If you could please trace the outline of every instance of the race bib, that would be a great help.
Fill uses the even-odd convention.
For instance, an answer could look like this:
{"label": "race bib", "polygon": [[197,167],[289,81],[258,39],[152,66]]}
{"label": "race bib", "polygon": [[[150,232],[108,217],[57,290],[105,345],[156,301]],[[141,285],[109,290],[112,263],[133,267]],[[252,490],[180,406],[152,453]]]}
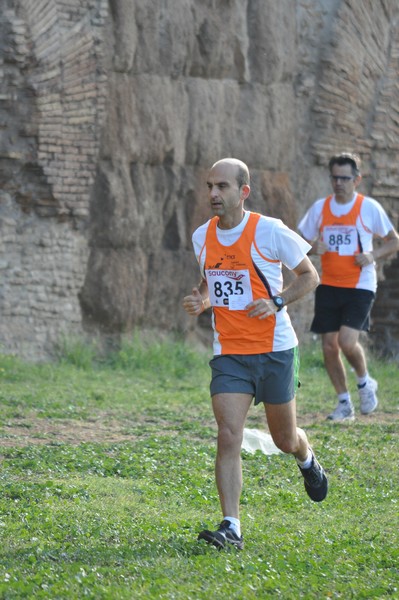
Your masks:
{"label": "race bib", "polygon": [[354,226],[334,225],[336,226],[328,226],[323,229],[323,241],[327,246],[329,252],[336,252],[340,255],[351,255],[355,254],[358,248],[358,239],[356,227]]}
{"label": "race bib", "polygon": [[205,270],[210,300],[212,306],[219,307],[226,307],[230,310],[243,310],[253,299],[252,289],[250,279],[250,275],[248,270],[230,270],[209,269]]}

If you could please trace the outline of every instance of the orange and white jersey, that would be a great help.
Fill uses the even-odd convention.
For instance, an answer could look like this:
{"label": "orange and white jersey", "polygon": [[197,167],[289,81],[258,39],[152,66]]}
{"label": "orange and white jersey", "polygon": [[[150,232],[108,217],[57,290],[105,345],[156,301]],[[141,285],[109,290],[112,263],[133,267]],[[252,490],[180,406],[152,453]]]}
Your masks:
{"label": "orange and white jersey", "polygon": [[309,244],[287,227],[280,220],[245,211],[243,220],[237,227],[227,230],[217,228],[218,217],[214,217],[195,231],[193,235],[193,245],[203,278],[207,281],[209,295],[213,311],[212,320],[214,332],[214,355],[227,354],[254,354],[291,349],[297,345],[298,341],[286,308],[265,319],[249,318],[244,307],[252,301],[261,298],[268,298],[281,293],[283,284],[282,263],[291,271],[303,260],[310,248]]}
{"label": "orange and white jersey", "polygon": [[393,226],[381,205],[373,199],[356,193],[351,202],[344,204],[336,202],[335,197],[331,196],[316,201],[309,209],[297,227],[306,240],[313,240],[320,237],[328,247],[328,251],[321,256],[321,283],[337,287],[364,289],[375,292],[377,285],[376,269],[374,264],[361,268],[354,262],[354,256],[360,252],[371,252],[373,248],[373,235],[384,237],[392,230]]}

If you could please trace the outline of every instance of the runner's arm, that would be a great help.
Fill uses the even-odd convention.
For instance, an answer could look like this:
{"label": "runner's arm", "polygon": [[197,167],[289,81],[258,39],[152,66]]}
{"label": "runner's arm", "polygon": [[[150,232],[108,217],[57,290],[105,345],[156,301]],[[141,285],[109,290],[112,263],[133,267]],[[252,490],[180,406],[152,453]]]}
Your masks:
{"label": "runner's arm", "polygon": [[[296,276],[288,286],[283,291],[280,295],[284,300],[285,305],[289,304],[301,298],[314,289],[319,284],[319,277],[315,268],[309,258],[306,255],[299,264],[292,271]],[[260,319],[264,319],[277,312],[277,308],[272,299],[261,298],[252,302],[247,306],[248,312],[248,316],[252,318],[257,317]]]}
{"label": "runner's arm", "polygon": [[383,239],[382,244],[371,252],[366,252],[359,254],[355,256],[355,262],[360,266],[366,266],[372,263],[378,259],[384,258],[399,251],[399,236],[395,229],[392,229]]}

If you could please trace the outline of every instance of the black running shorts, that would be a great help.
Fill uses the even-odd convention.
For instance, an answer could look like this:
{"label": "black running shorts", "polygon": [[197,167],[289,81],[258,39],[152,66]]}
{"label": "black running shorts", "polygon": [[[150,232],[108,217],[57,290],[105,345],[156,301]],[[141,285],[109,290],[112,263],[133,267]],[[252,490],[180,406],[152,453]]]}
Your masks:
{"label": "black running shorts", "polygon": [[370,313],[375,297],[373,292],[368,290],[336,287],[322,284],[317,287],[315,297],[315,307],[314,318],[310,328],[312,332],[321,334],[332,332],[338,332],[342,325],[360,331],[369,331],[370,321]]}

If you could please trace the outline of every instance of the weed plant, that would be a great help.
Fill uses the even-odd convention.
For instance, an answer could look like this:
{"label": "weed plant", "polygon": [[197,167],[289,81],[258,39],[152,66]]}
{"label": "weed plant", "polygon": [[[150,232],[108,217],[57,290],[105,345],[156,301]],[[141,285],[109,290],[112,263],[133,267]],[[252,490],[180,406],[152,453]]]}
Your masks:
{"label": "weed plant", "polygon": [[[371,372],[379,382],[379,407],[374,416],[360,418],[348,425],[333,424],[323,419],[336,403],[317,347],[302,349],[301,386],[298,396],[298,416],[329,476],[329,497],[321,504],[311,503],[304,490],[302,478],[291,456],[242,453],[244,480],[241,517],[245,544],[244,551],[219,551],[195,539],[202,528],[214,528],[222,518],[214,481],[215,427],[209,399],[209,356],[174,341],[145,344],[136,337],[108,357],[100,356],[93,346],[66,344],[56,363],[30,365],[10,356],[0,356],[0,441],[1,447],[0,496],[0,598],[97,599],[288,599],[399,599],[399,472],[398,457],[399,382],[397,365],[370,358]],[[118,423],[122,433],[119,442],[73,439],[74,429],[90,423],[103,427]],[[49,424],[69,424],[72,439],[66,442],[46,434]],[[262,408],[252,408],[247,426],[265,428]]]}

